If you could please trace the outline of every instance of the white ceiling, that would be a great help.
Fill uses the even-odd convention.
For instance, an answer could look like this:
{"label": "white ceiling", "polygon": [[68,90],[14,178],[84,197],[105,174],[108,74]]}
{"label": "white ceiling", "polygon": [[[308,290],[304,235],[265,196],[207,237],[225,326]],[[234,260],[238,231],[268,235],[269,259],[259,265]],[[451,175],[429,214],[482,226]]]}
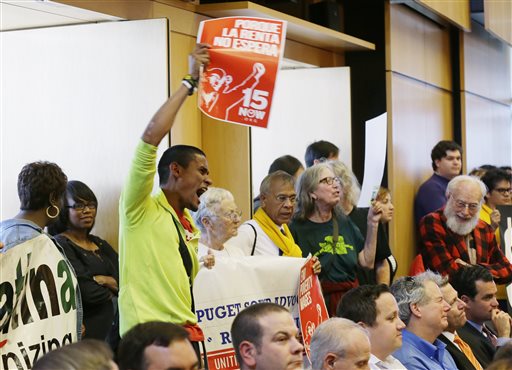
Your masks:
{"label": "white ceiling", "polygon": [[53,26],[61,25],[96,22],[120,20],[120,18],[74,7],[46,0],[0,0],[0,31]]}

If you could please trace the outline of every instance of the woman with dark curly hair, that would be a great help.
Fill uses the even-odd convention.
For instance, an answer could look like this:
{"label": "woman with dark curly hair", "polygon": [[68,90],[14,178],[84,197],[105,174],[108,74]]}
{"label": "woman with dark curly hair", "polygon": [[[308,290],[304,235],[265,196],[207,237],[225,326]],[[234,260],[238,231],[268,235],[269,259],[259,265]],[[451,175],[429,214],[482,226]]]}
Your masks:
{"label": "woman with dark curly hair", "polygon": [[[92,339],[108,340],[115,348],[115,343],[111,342],[117,338],[117,325],[112,326],[117,309],[117,300],[119,275],[118,268],[118,255],[108,242],[90,233],[94,225],[98,206],[97,198],[91,189],[81,181],[68,181],[64,199],[64,208],[58,221],[50,227],[49,231],[63,248],[65,253],[75,270],[78,280],[84,307],[84,324],[86,328],[85,338]],[[112,332],[112,336],[107,339],[107,335]]]}
{"label": "woman with dark curly hair", "polygon": [[[43,334],[55,332],[69,333],[70,337],[65,340],[74,341],[81,338],[82,310],[79,290],[72,266],[65,257],[61,247],[44,232],[44,228],[57,220],[61,212],[62,200],[68,179],[58,165],[48,162],[33,162],[24,166],[19,174],[17,187],[20,201],[20,211],[14,218],[2,221],[0,225],[0,242],[4,245],[0,252],[0,269],[2,273],[2,281],[16,288],[16,297],[31,296],[36,308],[31,310],[24,299],[14,301],[7,299],[2,307],[3,323],[16,322],[18,324],[5,326],[2,332],[10,338],[6,345],[16,345],[17,340],[25,342],[33,340],[32,328],[37,327],[34,332]],[[24,316],[24,320],[18,321],[14,304],[19,303]],[[27,328],[23,325],[34,321],[38,324]],[[19,278],[23,273],[26,280]],[[16,264],[11,261],[20,261]]]}
{"label": "woman with dark curly hair", "polygon": [[[62,206],[62,199],[68,179],[59,166],[54,163],[46,162],[33,162],[24,166],[19,174],[17,187],[20,200],[20,212],[12,219],[1,222],[2,233],[1,237],[4,244],[3,252],[23,241],[27,240],[39,235],[46,226],[57,220]],[[21,232],[20,239],[15,237]]]}

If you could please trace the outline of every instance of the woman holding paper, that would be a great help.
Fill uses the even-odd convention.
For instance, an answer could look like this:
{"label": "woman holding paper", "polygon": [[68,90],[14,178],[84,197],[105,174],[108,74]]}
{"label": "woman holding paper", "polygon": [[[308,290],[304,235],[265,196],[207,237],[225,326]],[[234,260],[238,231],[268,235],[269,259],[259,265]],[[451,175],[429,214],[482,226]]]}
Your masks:
{"label": "woman holding paper", "polygon": [[290,229],[296,243],[301,247],[303,256],[310,254],[318,257],[322,265],[322,271],[320,275],[324,296],[331,317],[335,315],[337,305],[343,294],[350,289],[358,285],[357,272],[358,265],[367,268],[372,268],[374,264],[378,223],[381,217],[380,203],[375,202],[368,214],[368,230],[365,240],[357,228],[343,212],[339,205],[343,192],[340,180],[333,171],[332,165],[327,163],[321,163],[307,169],[301,176],[297,185],[297,205]]}

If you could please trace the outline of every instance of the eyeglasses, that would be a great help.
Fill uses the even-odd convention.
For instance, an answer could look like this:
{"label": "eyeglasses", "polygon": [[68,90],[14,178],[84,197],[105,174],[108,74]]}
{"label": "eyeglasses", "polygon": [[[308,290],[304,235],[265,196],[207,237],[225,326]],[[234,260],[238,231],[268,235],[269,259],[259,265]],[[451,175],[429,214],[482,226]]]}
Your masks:
{"label": "eyeglasses", "polygon": [[328,185],[332,185],[335,181],[337,184],[341,184],[341,179],[338,177],[326,177],[320,180],[319,179],[319,183],[323,183]]}
{"label": "eyeglasses", "polygon": [[457,208],[462,209],[466,209],[466,208],[471,212],[476,212],[479,208],[480,204],[478,203],[467,203],[463,201],[454,199]]}
{"label": "eyeglasses", "polygon": [[87,203],[76,203],[72,205],[68,206],[65,207],[67,208],[71,208],[77,211],[84,211],[86,207],[90,210],[95,210],[97,207],[97,203],[93,202],[89,202]]}
{"label": "eyeglasses", "polygon": [[281,194],[277,194],[279,195],[275,196],[276,200],[280,203],[283,204],[287,202],[285,201],[289,201],[292,205],[296,203],[296,195],[291,195],[289,196]]}
{"label": "eyeglasses", "polygon": [[242,215],[242,211],[240,210],[239,210],[230,211],[222,216],[235,222],[240,220]]}
{"label": "eyeglasses", "polygon": [[496,191],[500,193],[502,195],[504,195],[508,193],[511,194],[512,192],[512,188],[495,188],[497,189],[493,189],[492,191]]}

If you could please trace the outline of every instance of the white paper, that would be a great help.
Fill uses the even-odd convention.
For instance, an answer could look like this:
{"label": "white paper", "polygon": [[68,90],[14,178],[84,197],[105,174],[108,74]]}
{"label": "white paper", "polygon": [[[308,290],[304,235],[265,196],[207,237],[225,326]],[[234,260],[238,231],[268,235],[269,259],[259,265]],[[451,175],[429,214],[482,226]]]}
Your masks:
{"label": "white paper", "polygon": [[383,176],[386,156],[387,138],[387,112],[366,122],[365,155],[364,174],[363,183],[359,200],[358,207],[369,207],[374,189],[380,187]]}

